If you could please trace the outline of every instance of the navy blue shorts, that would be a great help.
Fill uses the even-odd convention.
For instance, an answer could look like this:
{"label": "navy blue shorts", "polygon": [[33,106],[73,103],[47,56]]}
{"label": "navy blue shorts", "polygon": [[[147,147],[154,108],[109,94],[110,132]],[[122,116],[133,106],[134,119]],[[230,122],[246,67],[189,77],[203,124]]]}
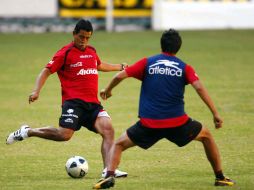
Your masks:
{"label": "navy blue shorts", "polygon": [[96,129],[94,127],[95,122],[97,117],[99,113],[103,109],[102,105],[94,103],[88,103],[83,101],[79,99],[74,99],[70,100],[65,100],[62,106],[62,113],[60,118],[59,119],[59,125],[64,128],[74,129],[72,130],[76,131],[80,130],[81,126],[85,127],[89,130],[94,132],[97,133]]}
{"label": "navy blue shorts", "polygon": [[133,143],[140,147],[144,149],[148,149],[161,139],[165,138],[174,143],[180,147],[184,146],[196,138],[196,137],[200,132],[202,128],[202,124],[200,122],[190,119],[186,122],[186,123],[178,127],[170,128],[149,128],[142,125],[140,121],[139,121],[134,125],[127,129],[127,134]]}

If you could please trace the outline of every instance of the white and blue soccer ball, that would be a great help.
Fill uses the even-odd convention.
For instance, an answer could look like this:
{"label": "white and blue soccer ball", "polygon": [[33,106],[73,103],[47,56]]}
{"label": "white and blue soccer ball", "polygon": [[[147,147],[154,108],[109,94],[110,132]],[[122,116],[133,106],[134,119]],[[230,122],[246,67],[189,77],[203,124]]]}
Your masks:
{"label": "white and blue soccer ball", "polygon": [[65,168],[68,175],[73,178],[81,178],[88,174],[87,173],[89,168],[88,163],[86,159],[80,156],[74,156],[70,158],[69,158],[66,163]]}

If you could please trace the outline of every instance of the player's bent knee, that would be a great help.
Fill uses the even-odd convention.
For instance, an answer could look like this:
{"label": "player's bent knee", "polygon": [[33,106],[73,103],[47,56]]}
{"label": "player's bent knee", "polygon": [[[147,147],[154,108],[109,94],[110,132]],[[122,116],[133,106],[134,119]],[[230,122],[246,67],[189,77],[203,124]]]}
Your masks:
{"label": "player's bent knee", "polygon": [[105,125],[100,127],[100,133],[101,135],[106,137],[111,136],[115,135],[114,134],[114,130],[111,124],[107,125]]}
{"label": "player's bent knee", "polygon": [[70,140],[74,132],[73,130],[69,129],[60,128],[58,134],[59,139],[62,141],[66,141]]}
{"label": "player's bent knee", "polygon": [[123,151],[127,148],[125,142],[121,141],[119,141],[115,143],[115,146],[116,148],[121,150],[122,151]]}
{"label": "player's bent knee", "polygon": [[70,134],[66,135],[63,135],[62,138],[63,141],[67,141],[71,139],[72,135],[68,135]]}
{"label": "player's bent knee", "polygon": [[135,146],[135,145],[129,138],[125,132],[115,143],[117,147],[118,146],[121,147],[122,150],[124,150],[133,146]]}
{"label": "player's bent knee", "polygon": [[114,135],[114,130],[112,126],[111,121],[109,118],[105,117],[101,117],[97,119],[95,125],[95,127],[99,134],[101,134],[103,136],[109,136]]}
{"label": "player's bent knee", "polygon": [[211,137],[211,133],[210,132],[206,127],[202,127],[201,131],[200,132],[196,138],[195,139],[195,140],[202,141],[206,139]]}
{"label": "player's bent knee", "polygon": [[208,138],[211,137],[211,133],[210,133],[209,129],[208,129],[204,127],[204,137]]}

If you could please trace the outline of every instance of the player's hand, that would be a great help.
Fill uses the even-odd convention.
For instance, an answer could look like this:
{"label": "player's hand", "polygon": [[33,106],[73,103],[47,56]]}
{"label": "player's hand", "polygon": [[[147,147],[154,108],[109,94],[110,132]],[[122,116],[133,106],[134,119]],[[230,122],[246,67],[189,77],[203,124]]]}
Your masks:
{"label": "player's hand", "polygon": [[28,98],[29,104],[32,102],[33,102],[39,98],[39,93],[35,92],[32,92],[29,96],[29,100]]}
{"label": "player's hand", "polygon": [[214,120],[215,128],[218,129],[222,127],[223,120],[221,119],[219,115],[214,115]]}
{"label": "player's hand", "polygon": [[112,96],[111,92],[107,91],[106,89],[102,89],[100,92],[100,97],[104,100],[108,100],[106,99]]}
{"label": "player's hand", "polygon": [[121,71],[124,70],[126,69],[124,68],[128,68],[128,64],[127,63],[123,63],[121,64],[122,66]]}

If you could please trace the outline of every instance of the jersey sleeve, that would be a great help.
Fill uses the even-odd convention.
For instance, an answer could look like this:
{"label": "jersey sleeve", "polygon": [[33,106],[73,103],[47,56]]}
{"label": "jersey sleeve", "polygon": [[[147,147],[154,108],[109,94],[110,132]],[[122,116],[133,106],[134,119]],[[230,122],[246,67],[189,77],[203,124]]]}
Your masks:
{"label": "jersey sleeve", "polygon": [[97,66],[101,64],[101,61],[98,55],[96,53],[96,56]]}
{"label": "jersey sleeve", "polygon": [[191,84],[196,81],[200,79],[199,78],[193,67],[189,66],[191,65],[186,65],[185,70],[186,82],[187,84]]}
{"label": "jersey sleeve", "polygon": [[129,77],[133,77],[140,80],[143,80],[145,69],[145,67],[147,63],[147,58],[144,58],[142,59],[130,66],[125,69],[126,72]]}
{"label": "jersey sleeve", "polygon": [[54,73],[61,69],[62,65],[63,67],[64,62],[64,58],[65,54],[61,52],[57,52],[53,57],[51,61],[49,61],[49,62],[45,67],[49,69],[51,73]]}

